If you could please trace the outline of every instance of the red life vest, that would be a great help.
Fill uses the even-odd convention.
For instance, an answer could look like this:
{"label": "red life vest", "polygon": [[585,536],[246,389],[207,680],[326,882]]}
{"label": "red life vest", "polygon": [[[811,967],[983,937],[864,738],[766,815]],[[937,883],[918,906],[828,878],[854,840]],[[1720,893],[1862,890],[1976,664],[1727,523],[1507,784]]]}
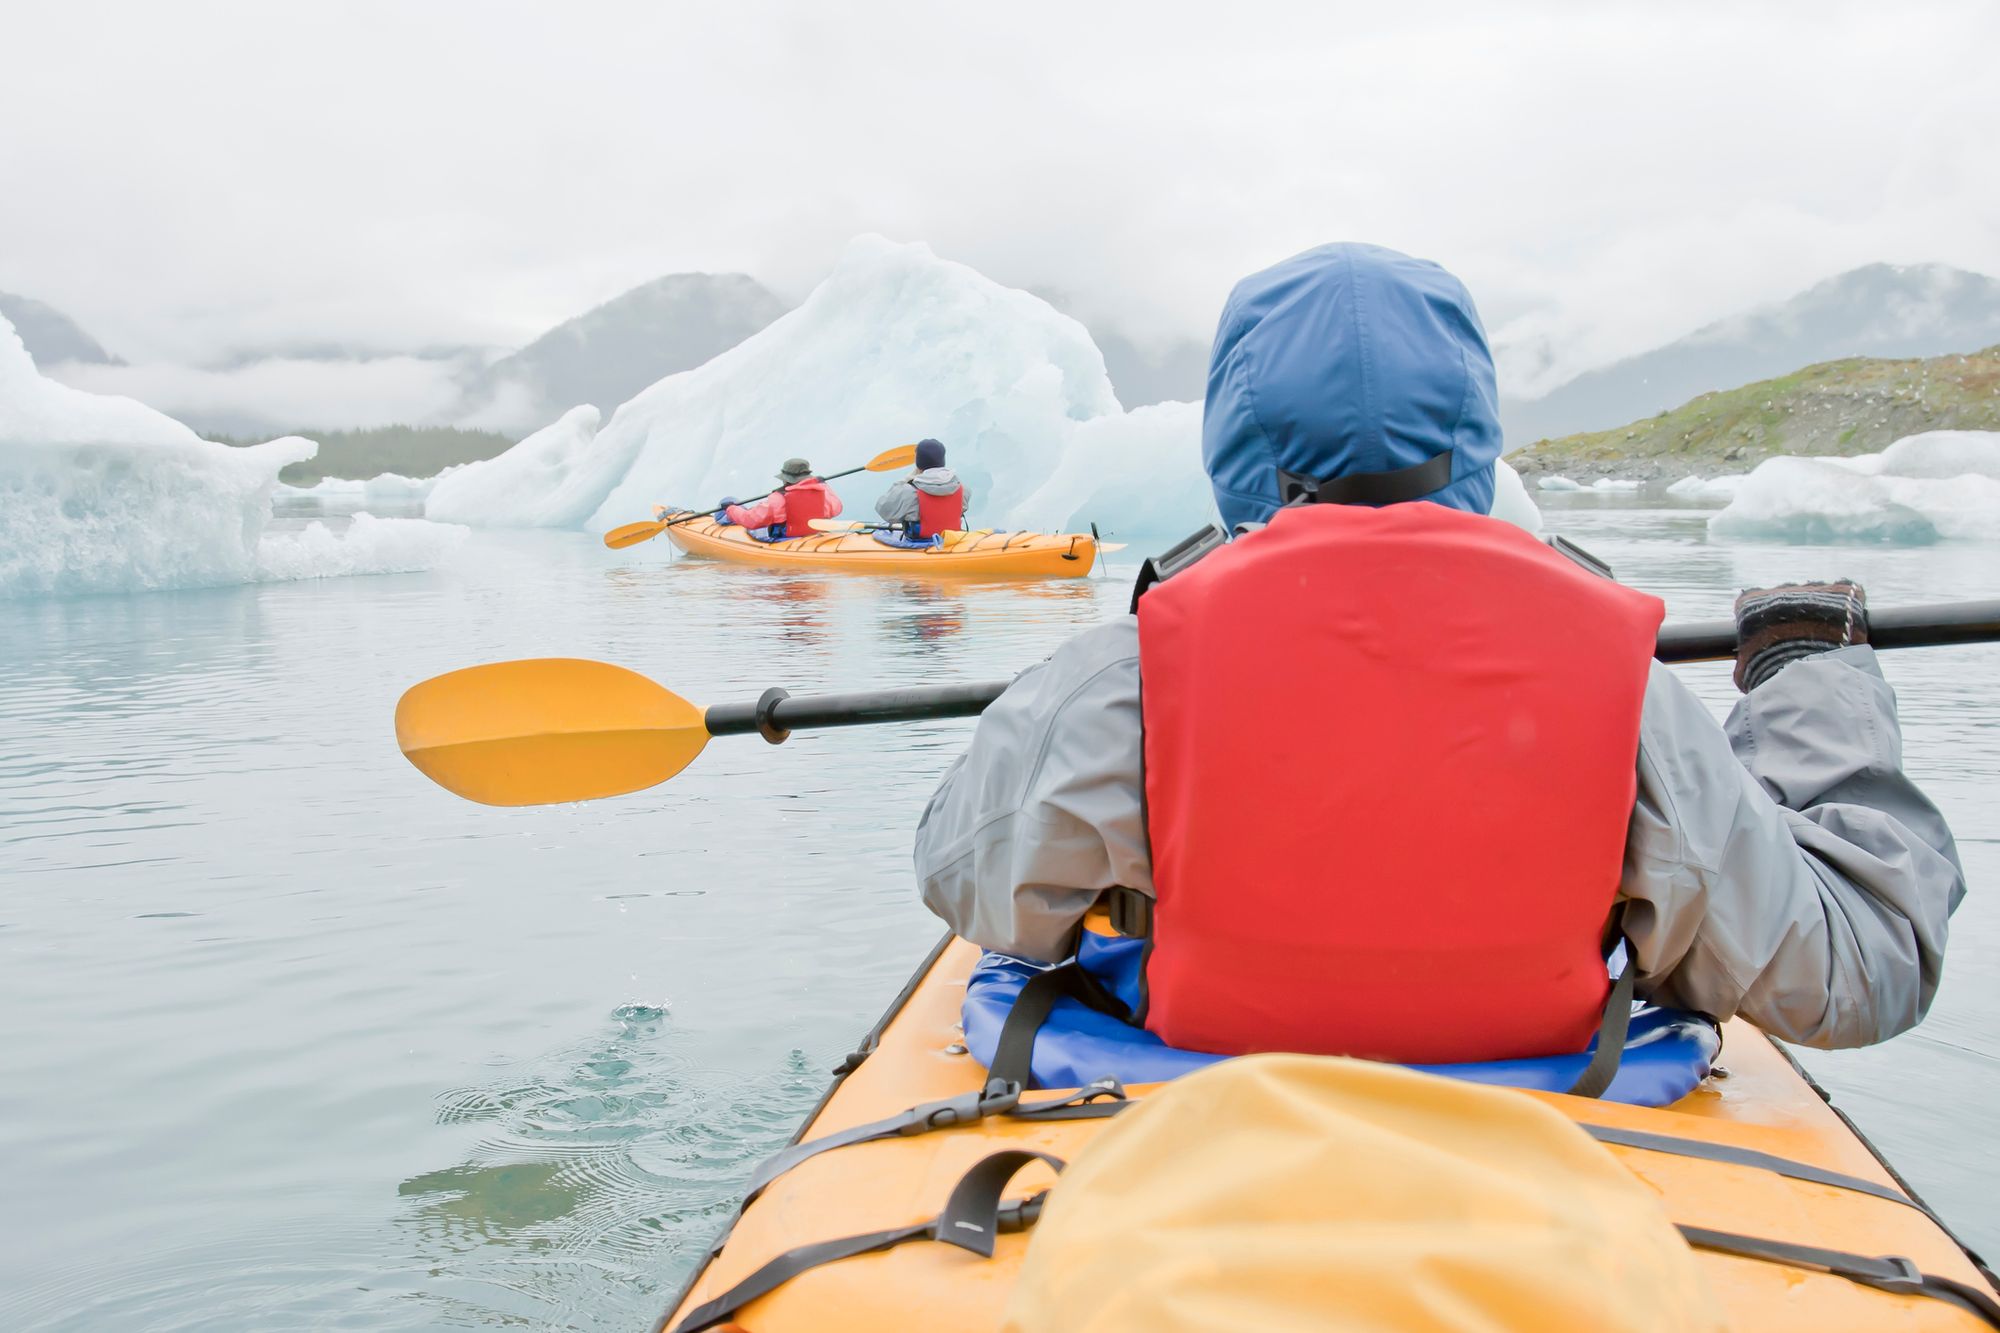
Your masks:
{"label": "red life vest", "polygon": [[792,538],[815,535],[809,523],[813,519],[829,517],[825,482],[817,477],[809,477],[804,480],[787,486],[783,492],[786,509],[784,537]]}
{"label": "red life vest", "polygon": [[916,488],[918,509],[918,536],[927,538],[948,530],[962,530],[964,525],[964,489],[962,485],[945,495],[934,495],[920,487]]}
{"label": "red life vest", "polygon": [[1484,1061],[1580,1051],[1596,1032],[1608,992],[1602,937],[1618,885],[1635,788],[1638,721],[1663,603],[1594,575],[1507,523],[1422,502],[1374,507],[1298,506],[1146,593],[1139,604],[1145,787],[1156,896],[1146,974],[1145,1026],[1174,1046],[1227,1054],[1264,1050],[1340,1054],[1407,1063]]}

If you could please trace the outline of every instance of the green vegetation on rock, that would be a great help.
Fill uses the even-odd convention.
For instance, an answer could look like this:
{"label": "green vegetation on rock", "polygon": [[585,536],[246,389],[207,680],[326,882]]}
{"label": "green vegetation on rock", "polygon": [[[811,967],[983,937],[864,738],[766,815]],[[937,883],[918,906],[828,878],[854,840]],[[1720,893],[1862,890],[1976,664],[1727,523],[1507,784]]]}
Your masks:
{"label": "green vegetation on rock", "polygon": [[1567,474],[1670,480],[1689,475],[1747,472],[1773,455],[1856,454],[1878,451],[1897,439],[1931,430],[2000,430],[2000,344],[1979,352],[1922,359],[1854,358],[1811,365],[1792,374],[1702,396],[1658,416],[1615,429],[1540,441],[1507,456],[1524,476]]}
{"label": "green vegetation on rock", "polygon": [[[327,477],[365,480],[389,471],[414,478],[430,477],[447,467],[494,457],[509,448],[516,441],[496,432],[445,427],[419,427],[396,425],[350,430],[298,430],[291,433],[319,442],[317,457],[285,468],[279,476],[284,483],[308,487]],[[217,436],[220,442],[238,447],[261,441]]]}

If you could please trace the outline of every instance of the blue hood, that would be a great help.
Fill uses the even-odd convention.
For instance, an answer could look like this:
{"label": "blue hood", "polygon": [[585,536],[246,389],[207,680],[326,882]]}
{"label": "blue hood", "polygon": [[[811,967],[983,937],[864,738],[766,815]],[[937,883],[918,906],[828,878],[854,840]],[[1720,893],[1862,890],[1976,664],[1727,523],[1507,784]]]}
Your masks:
{"label": "blue hood", "polygon": [[1224,308],[1212,353],[1203,426],[1203,458],[1225,526],[1268,521],[1279,505],[1278,469],[1325,479],[1408,468],[1442,454],[1452,455],[1451,482],[1422,498],[1483,515],[1492,509],[1495,462],[1502,448],[1493,362],[1477,312],[1464,286],[1438,265],[1368,244],[1333,244],[1310,250],[1238,282]]}

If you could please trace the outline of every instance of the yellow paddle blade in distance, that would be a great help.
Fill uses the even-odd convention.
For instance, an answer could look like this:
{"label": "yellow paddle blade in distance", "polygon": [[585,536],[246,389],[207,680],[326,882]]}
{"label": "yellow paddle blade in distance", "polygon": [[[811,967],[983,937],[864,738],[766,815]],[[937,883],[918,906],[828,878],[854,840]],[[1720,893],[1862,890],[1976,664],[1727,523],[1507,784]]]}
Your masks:
{"label": "yellow paddle blade in distance", "polygon": [[1128,543],[1100,541],[1096,544],[1099,553],[1107,553],[1119,551],[1127,548]]}
{"label": "yellow paddle blade in distance", "polygon": [[914,466],[917,445],[909,444],[885,451],[868,462],[865,466],[867,471],[876,472],[892,471],[905,467]]}
{"label": "yellow paddle blade in distance", "polygon": [[401,696],[394,723],[400,749],[424,775],[461,797],[488,805],[513,806],[583,801],[642,790],[674,777],[701,752],[709,738],[701,709],[637,673],[611,664],[579,659],[550,658],[510,661],[460,669],[418,683]]}
{"label": "yellow paddle blade in distance", "polygon": [[665,529],[666,524],[656,521],[645,521],[624,525],[607,532],[603,539],[605,545],[612,549],[620,549],[652,539]]}
{"label": "yellow paddle blade in distance", "polygon": [[825,533],[852,533],[864,530],[868,525],[857,521],[817,518],[808,520],[808,526],[815,531]]}

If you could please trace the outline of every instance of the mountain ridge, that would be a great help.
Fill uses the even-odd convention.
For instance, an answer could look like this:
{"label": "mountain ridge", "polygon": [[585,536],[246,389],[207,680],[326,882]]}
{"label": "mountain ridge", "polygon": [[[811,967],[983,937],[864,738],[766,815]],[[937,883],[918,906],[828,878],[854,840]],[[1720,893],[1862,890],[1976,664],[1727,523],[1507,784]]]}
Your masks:
{"label": "mountain ridge", "polygon": [[1525,479],[1562,474],[1577,480],[1605,477],[1665,481],[1689,475],[1748,472],[1759,462],[1776,455],[1852,455],[1879,451],[1898,438],[1934,430],[2000,430],[2000,343],[1979,351],[1924,358],[1847,358],[1813,364],[1784,375],[1700,395],[1668,411],[1615,428],[1543,440],[1507,456]]}
{"label": "mountain ridge", "polygon": [[1537,399],[1504,398],[1500,407],[1507,440],[1522,443],[1611,429],[1678,406],[1704,392],[1788,374],[1799,368],[1851,357],[1900,358],[1933,357],[2000,343],[2000,279],[1939,263],[1905,265],[1873,263],[1832,276],[1787,299],[1713,321],[1668,344],[1580,374]]}

